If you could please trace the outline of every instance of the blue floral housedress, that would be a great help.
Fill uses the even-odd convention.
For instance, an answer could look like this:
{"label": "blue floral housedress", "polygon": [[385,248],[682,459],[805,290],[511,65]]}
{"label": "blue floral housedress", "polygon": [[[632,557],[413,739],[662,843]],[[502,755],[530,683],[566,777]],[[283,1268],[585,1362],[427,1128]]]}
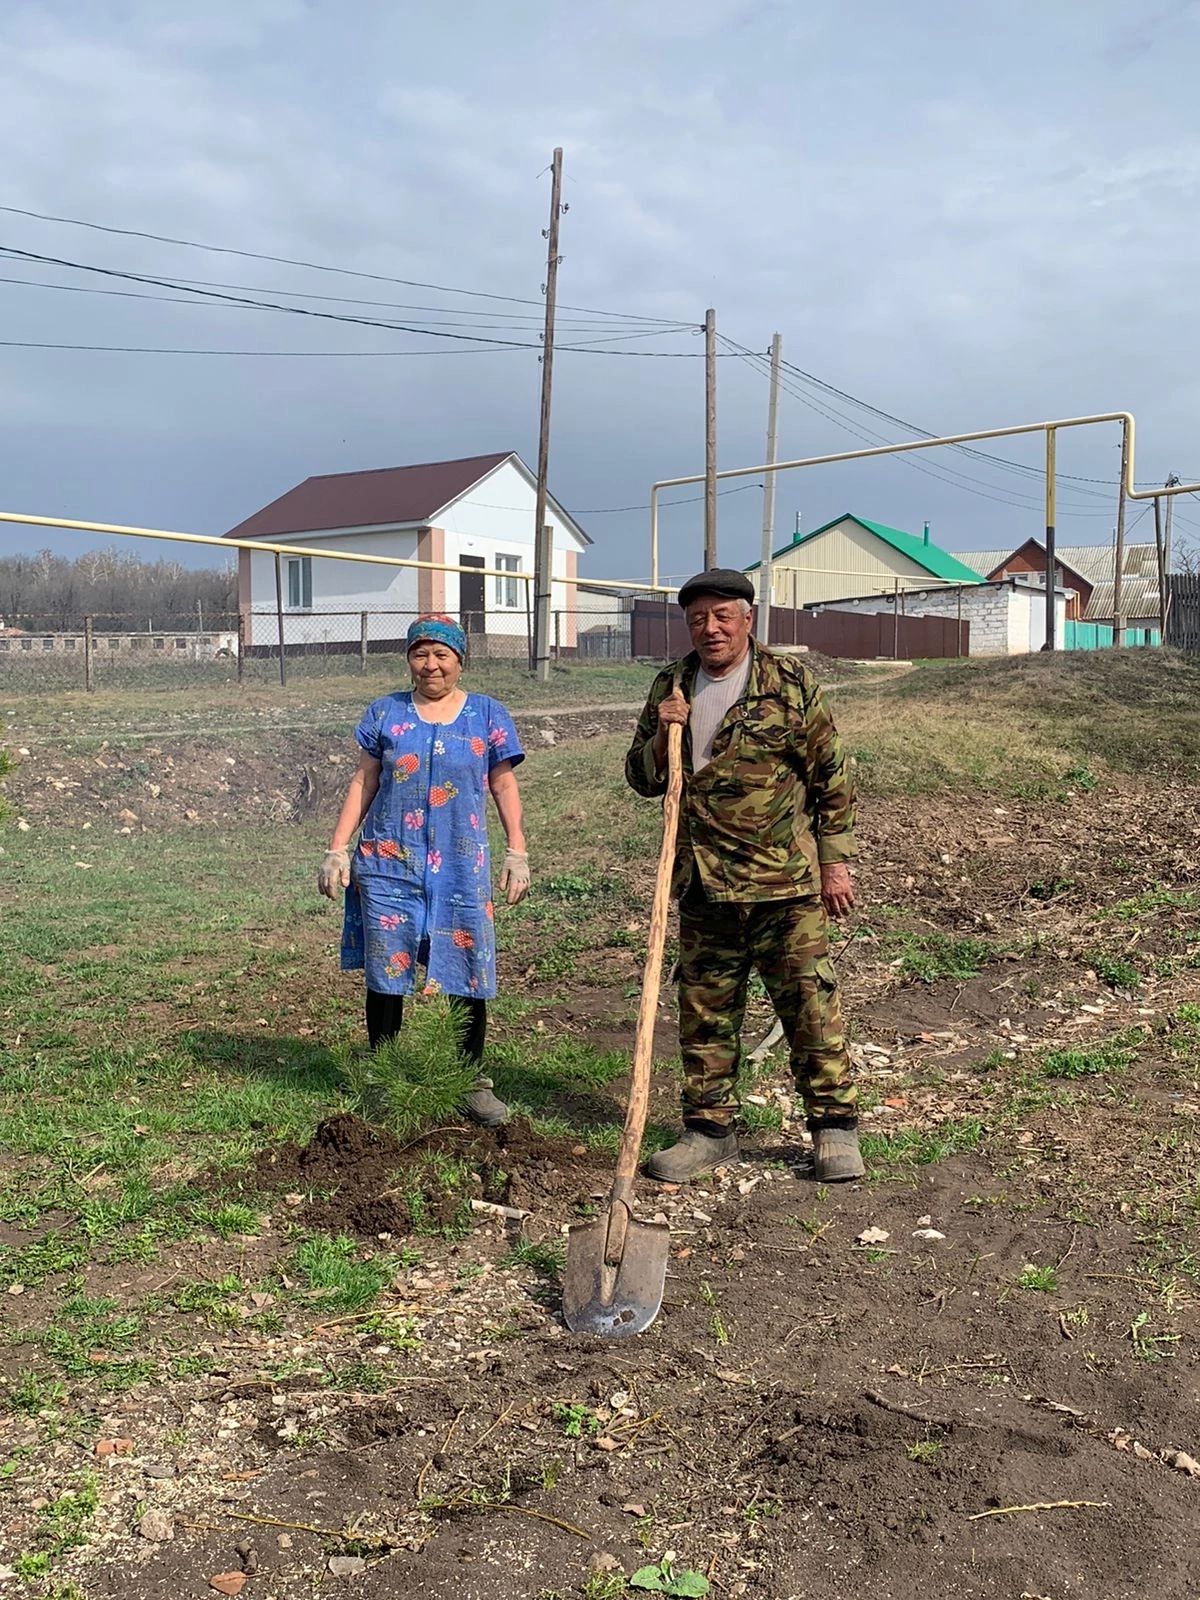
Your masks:
{"label": "blue floral housedress", "polygon": [[399,692],[374,701],[367,709],[355,733],[360,748],[381,762],[380,785],[364,822],[351,866],[351,887],[347,892],[341,956],[343,970],[365,970],[367,987],[377,993],[411,994],[418,963],[427,966],[427,990],[481,999],[496,996],[495,937],[486,811],[490,770],[500,761],[522,762],[524,756],[514,724],[505,706],[485,695],[469,694],[460,715],[451,723],[427,723],[418,715],[411,692]]}

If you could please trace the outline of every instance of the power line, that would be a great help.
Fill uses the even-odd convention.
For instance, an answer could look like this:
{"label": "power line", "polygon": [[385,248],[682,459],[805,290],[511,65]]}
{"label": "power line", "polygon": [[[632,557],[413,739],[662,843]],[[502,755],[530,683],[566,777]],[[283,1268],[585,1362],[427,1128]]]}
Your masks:
{"label": "power line", "polygon": [[[875,406],[786,361],[784,365],[797,376],[865,410],[925,437],[939,437],[930,431]],[[1001,456],[964,445],[956,445],[951,448],[1011,471],[1040,478],[1042,473],[1039,468],[1010,460]],[[1057,477],[1077,483],[1107,484],[1109,480],[1071,474],[1059,473]],[[1096,491],[1081,490],[1077,492],[1094,494],[1096,498],[1107,498]]]}
{"label": "power line", "polygon": [[[579,511],[578,515],[586,515],[613,514],[649,510],[651,505],[647,502],[642,504],[604,508],[593,508]],[[672,506],[700,503],[705,499],[705,495],[701,495],[659,502],[659,510]],[[719,497],[745,492],[750,489],[762,489],[763,485],[759,483],[750,483],[723,490],[718,490]]]}
{"label": "power line", "polygon": [[[76,352],[219,357],[343,358],[350,359],[398,356],[435,357],[467,356],[482,353],[503,353],[515,350],[541,350],[541,344],[480,340],[471,344],[470,348],[397,350],[261,350],[232,348],[129,345],[60,341],[0,340],[0,347]],[[703,352],[650,351],[600,348],[585,342],[577,344],[556,344],[556,351],[614,357],[674,360],[704,360]],[[653,333],[641,337],[657,337]]]}
{"label": "power line", "polygon": [[[927,463],[917,462],[907,452],[897,458],[906,465],[966,492],[1024,511],[1035,509],[1037,503],[1026,497],[1017,500],[995,491],[999,487],[949,468],[939,469]],[[816,413],[868,444],[886,444],[894,442],[872,431],[863,431],[834,408],[828,408],[781,380],[781,388]],[[765,358],[744,347],[738,347],[749,365],[762,376],[765,369]],[[1099,516],[1098,510],[1061,510],[1062,515],[1085,516]],[[938,437],[923,430],[916,430],[931,438]]]}
{"label": "power line", "polygon": [[[118,236],[136,238],[213,253],[292,266],[314,271],[431,290],[436,292],[517,304],[541,306],[540,300],[456,287],[303,260],[126,228],[0,204],[0,212],[56,224],[74,226]],[[599,316],[625,316],[634,321],[656,321],[661,320],[633,314],[614,313],[586,307],[564,306],[564,310]]]}
{"label": "power line", "polygon": [[[126,298],[145,301],[207,307],[225,303],[198,299],[190,292],[192,285],[275,293],[339,304],[355,304],[394,309],[445,311],[445,307],[406,306],[402,303],[310,294],[299,291],[258,289],[254,286],[224,283],[212,280],[184,279],[160,280],[172,287],[186,286],[190,293],[178,296],[148,294],[136,290],[108,289],[93,285],[64,284],[0,274],[0,282],[60,292]],[[452,308],[455,312],[455,318],[438,318],[438,325],[484,328],[502,328],[508,331],[528,331],[516,325],[523,322],[535,323],[538,319],[524,315],[490,311],[476,312]],[[642,335],[645,331],[640,321],[602,321],[594,319],[576,321],[568,319],[562,325],[580,331],[628,328]],[[657,331],[665,333],[690,330],[692,324],[663,322]],[[500,322],[462,321],[458,318],[480,318],[501,317]],[[236,302],[228,309],[254,309]]]}

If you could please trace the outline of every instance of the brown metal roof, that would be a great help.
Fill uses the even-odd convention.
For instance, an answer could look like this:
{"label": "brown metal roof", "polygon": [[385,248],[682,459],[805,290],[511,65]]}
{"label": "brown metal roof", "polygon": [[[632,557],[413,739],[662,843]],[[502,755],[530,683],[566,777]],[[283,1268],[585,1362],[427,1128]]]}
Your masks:
{"label": "brown metal roof", "polygon": [[502,452],[468,458],[406,466],[310,477],[230,530],[225,536],[275,538],[320,530],[425,522],[516,453]]}

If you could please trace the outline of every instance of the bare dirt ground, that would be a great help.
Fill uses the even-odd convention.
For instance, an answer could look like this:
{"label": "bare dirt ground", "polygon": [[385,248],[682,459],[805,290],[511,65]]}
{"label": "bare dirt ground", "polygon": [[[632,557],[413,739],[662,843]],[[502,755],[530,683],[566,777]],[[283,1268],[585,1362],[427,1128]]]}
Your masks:
{"label": "bare dirt ground", "polygon": [[[15,1488],[0,1531],[13,1552],[30,1547],[55,1458],[92,1465],[102,1487],[87,1543],[62,1555],[52,1580],[94,1600],[234,1593],[284,1599],[321,1593],[611,1600],[648,1591],[645,1568],[658,1568],[658,1591],[782,1599],[1185,1600],[1195,1594],[1200,1545],[1200,1255],[1200,844],[1196,785],[1079,766],[1055,789],[866,794],[861,811],[860,911],[838,938],[871,1170],[867,1182],[831,1191],[816,1187],[784,1060],[775,1059],[750,1083],[742,1159],[687,1193],[642,1183],[641,1206],[672,1223],[665,1309],[643,1338],[605,1346],[569,1335],[558,1313],[563,1228],[603,1203],[626,1080],[620,1071],[541,1081],[537,1055],[549,1036],[597,1052],[629,1049],[649,888],[646,861],[606,853],[603,878],[562,874],[558,912],[516,924],[503,960],[513,1007],[496,1073],[500,1089],[546,1115],[489,1135],[452,1128],[406,1146],[332,1105],[311,1139],[261,1137],[250,1165],[208,1167],[200,1187],[258,1209],[255,1232],[176,1240],[151,1265],[88,1266],[87,1288],[129,1306],[179,1280],[227,1281],[228,1317],[192,1319],[197,1373],[74,1398],[93,1425],[49,1443],[36,1410],[7,1419]],[[19,805],[41,827],[83,815],[133,829],[213,826],[272,794],[289,822],[327,811],[345,770],[317,743],[296,753],[306,773],[331,772],[300,793],[291,770],[196,767],[213,752],[157,750],[129,824],[115,816],[129,790],[105,768],[80,767],[75,790],[23,773]],[[333,1314],[288,1276],[288,1240],[300,1233],[342,1236],[389,1269],[383,1293],[363,1310]],[[610,762],[609,720],[549,725],[533,718],[555,736],[529,764],[546,777],[580,737]],[[234,1017],[243,1070],[271,1072],[279,1040]],[[650,1118],[664,1138],[675,1122],[676,1084],[660,1072]],[[522,1223],[477,1210],[469,1231],[450,1226],[469,1198],[528,1211]],[[289,928],[316,965],[327,958],[327,928]],[[15,1321],[32,1327],[50,1288],[14,1300]],[[668,1003],[656,1042],[665,1062],[674,1042]],[[757,999],[747,1033],[765,1033],[771,1015]]]}

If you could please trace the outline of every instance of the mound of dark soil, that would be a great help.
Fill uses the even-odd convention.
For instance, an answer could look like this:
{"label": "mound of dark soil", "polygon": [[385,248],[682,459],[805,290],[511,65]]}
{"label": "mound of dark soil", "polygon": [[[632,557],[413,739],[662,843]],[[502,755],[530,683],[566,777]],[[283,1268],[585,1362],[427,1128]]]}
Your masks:
{"label": "mound of dark soil", "polygon": [[[308,1145],[286,1142],[261,1151],[249,1167],[210,1175],[204,1187],[227,1192],[299,1195],[290,1214],[308,1228],[372,1237],[448,1225],[458,1217],[465,1200],[474,1197],[531,1210],[546,1206],[558,1211],[608,1190],[612,1170],[602,1157],[568,1140],[543,1138],[523,1118],[491,1132],[451,1126],[403,1145],[393,1135],[350,1114],[340,1114],[322,1121]],[[464,1165],[472,1175],[470,1192],[446,1180],[447,1162]]]}

